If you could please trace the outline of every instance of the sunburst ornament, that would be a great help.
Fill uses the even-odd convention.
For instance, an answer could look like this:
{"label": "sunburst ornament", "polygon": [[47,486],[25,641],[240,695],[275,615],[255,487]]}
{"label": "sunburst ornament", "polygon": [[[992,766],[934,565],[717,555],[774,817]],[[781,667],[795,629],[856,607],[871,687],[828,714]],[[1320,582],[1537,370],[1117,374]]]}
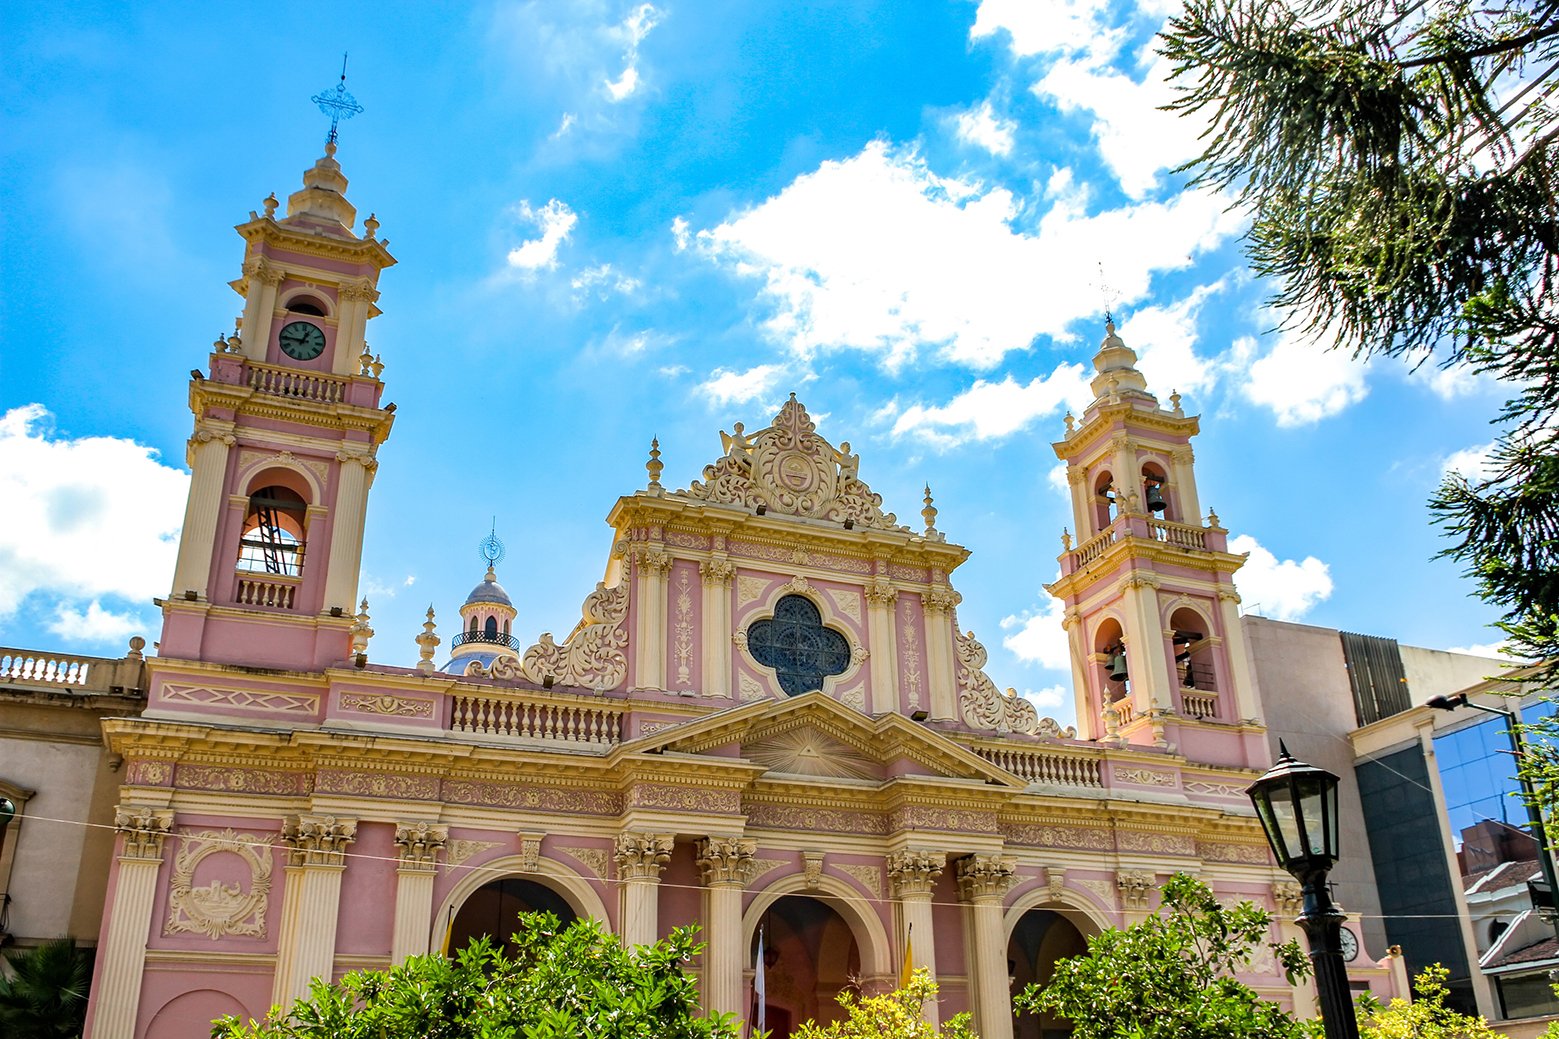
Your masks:
{"label": "sunburst ornament", "polygon": [[490,569],[505,557],[506,551],[505,545],[496,534],[495,524],[491,533],[479,543],[479,553],[482,559],[487,563]]}

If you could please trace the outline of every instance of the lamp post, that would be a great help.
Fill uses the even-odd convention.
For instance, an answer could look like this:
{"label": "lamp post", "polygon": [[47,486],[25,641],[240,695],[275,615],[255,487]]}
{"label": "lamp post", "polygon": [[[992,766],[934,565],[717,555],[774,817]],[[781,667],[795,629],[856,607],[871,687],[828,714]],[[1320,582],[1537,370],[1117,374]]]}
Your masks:
{"label": "lamp post", "polygon": [[1360,1039],[1341,949],[1341,926],[1345,916],[1332,900],[1327,885],[1328,872],[1338,858],[1338,777],[1326,770],[1295,760],[1280,741],[1280,758],[1248,791],[1278,863],[1301,883],[1304,909],[1296,921],[1307,935],[1326,1039]]}
{"label": "lamp post", "polygon": [[[1533,837],[1537,843],[1540,868],[1551,899],[1559,895],[1552,847],[1548,839],[1547,829],[1530,780],[1524,775],[1522,766],[1525,761],[1525,746],[1520,733],[1520,721],[1515,712],[1474,702],[1464,692],[1448,696],[1440,694],[1424,702],[1428,707],[1451,712],[1463,706],[1486,713],[1501,716],[1507,721],[1507,732],[1516,766],[1521,795],[1526,808]],[[1546,914],[1559,939],[1559,915],[1551,912]]]}

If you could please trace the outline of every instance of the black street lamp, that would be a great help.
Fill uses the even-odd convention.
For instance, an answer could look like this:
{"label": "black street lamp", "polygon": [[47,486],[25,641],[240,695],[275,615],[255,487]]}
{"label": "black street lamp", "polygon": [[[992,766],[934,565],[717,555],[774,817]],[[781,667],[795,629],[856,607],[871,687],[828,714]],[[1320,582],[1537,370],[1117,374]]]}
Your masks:
{"label": "black street lamp", "polygon": [[0,842],[3,842],[4,833],[16,814],[16,805],[8,798],[0,795]]}
{"label": "black street lamp", "polygon": [[1360,1039],[1341,949],[1341,926],[1345,916],[1331,899],[1326,877],[1338,857],[1338,777],[1327,771],[1294,759],[1280,740],[1280,759],[1247,790],[1278,863],[1301,883],[1304,910],[1296,921],[1307,935],[1326,1039]]}
{"label": "black street lamp", "polygon": [[1515,762],[1522,799],[1526,807],[1532,835],[1538,846],[1538,857],[1547,893],[1547,906],[1538,906],[1537,892],[1533,892],[1534,908],[1547,917],[1559,939],[1559,914],[1554,913],[1554,899],[1559,893],[1554,862],[1554,853],[1534,789],[1529,778],[1524,775],[1525,747],[1520,731],[1520,721],[1515,712],[1474,702],[1464,692],[1448,696],[1436,696],[1425,701],[1426,706],[1440,710],[1451,711],[1464,706],[1486,713],[1503,717],[1507,724],[1506,730]]}

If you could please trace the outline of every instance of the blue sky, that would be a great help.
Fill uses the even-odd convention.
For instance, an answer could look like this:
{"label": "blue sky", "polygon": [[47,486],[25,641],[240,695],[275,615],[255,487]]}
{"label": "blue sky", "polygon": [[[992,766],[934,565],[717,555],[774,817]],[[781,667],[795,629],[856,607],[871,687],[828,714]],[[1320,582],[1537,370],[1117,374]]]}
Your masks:
{"label": "blue sky", "polygon": [[611,502],[642,486],[649,438],[659,436],[667,484],[682,487],[719,454],[719,428],[762,426],[793,389],[833,441],[850,440],[885,507],[913,520],[929,481],[945,532],[975,553],[956,575],[962,623],[990,647],[992,680],[1030,693],[1060,719],[1072,711],[1059,625],[1045,592],[1069,513],[1051,448],[1068,405],[1081,411],[1085,372],[1110,304],[1154,389],[1204,417],[1197,452],[1200,493],[1253,558],[1239,580],[1248,609],[1445,649],[1493,642],[1492,615],[1445,560],[1423,504],[1447,465],[1474,466],[1502,389],[1469,376],[1379,360],[1367,366],[1281,334],[1241,256],[1242,215],[1170,171],[1194,153],[1197,127],[1155,110],[1169,95],[1151,44],[1170,7],[1087,1],[657,3],[6,5],[0,19],[0,415],[0,644],[114,654],[132,632],[154,638],[183,504],[187,374],[233,324],[241,240],[230,230],[271,191],[284,198],[319,152],[327,122],[309,103],[351,51],[349,87],[367,111],[343,126],[339,155],[361,216],[375,212],[399,262],[381,280],[383,314],[368,330],[399,415],[372,493],[364,569],[379,661],[408,664],[429,602],[449,634],[459,602],[482,573],[476,547],[494,519],[510,550],[499,576],[520,603],[519,633],[566,632],[605,565]]}

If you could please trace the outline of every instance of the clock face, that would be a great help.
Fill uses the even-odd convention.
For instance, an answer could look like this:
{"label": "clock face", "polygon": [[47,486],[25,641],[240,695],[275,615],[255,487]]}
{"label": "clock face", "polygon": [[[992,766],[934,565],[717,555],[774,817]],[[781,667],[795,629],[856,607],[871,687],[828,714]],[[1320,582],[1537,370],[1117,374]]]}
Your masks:
{"label": "clock face", "polygon": [[1359,956],[1359,944],[1357,938],[1350,928],[1342,927],[1340,933],[1340,942],[1343,959],[1347,962],[1353,962]]}
{"label": "clock face", "polygon": [[297,360],[312,360],[322,353],[326,344],[324,333],[318,326],[306,321],[296,321],[284,326],[279,335],[279,345],[286,355]]}

